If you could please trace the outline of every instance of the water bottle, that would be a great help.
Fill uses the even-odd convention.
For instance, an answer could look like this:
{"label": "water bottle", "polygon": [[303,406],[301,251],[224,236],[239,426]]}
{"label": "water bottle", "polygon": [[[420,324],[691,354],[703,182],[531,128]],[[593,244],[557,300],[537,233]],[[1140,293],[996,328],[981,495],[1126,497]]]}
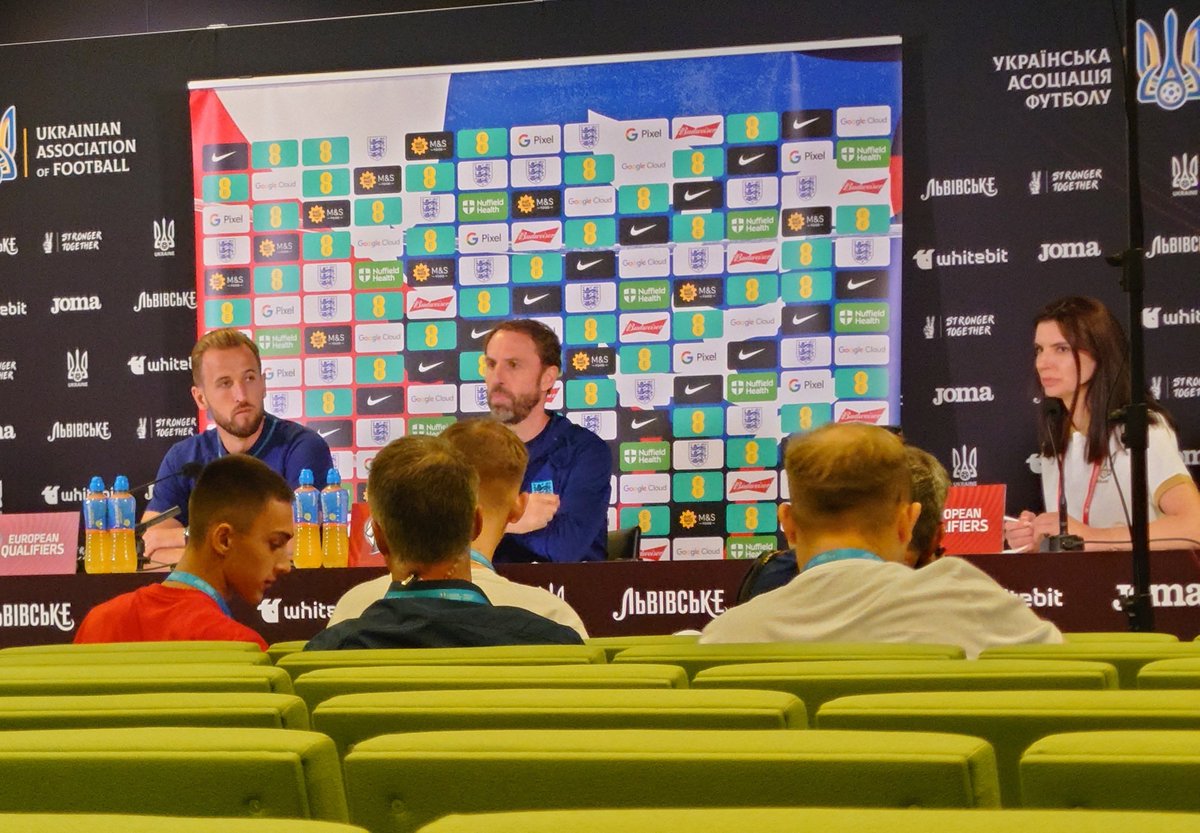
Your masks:
{"label": "water bottle", "polygon": [[294,494],[295,544],[293,558],[293,565],[298,568],[313,568],[321,566],[321,550],[319,516],[319,491],[315,488],[313,474],[309,468],[303,468],[299,476],[299,485]]}
{"label": "water bottle", "polygon": [[110,572],[118,572],[122,573],[135,572],[137,567],[137,556],[134,530],[136,509],[135,499],[129,491],[128,477],[119,474],[114,480],[113,489],[108,499],[107,523],[111,544],[111,552],[109,556]]}
{"label": "water bottle", "polygon": [[100,476],[93,476],[90,482],[82,506],[84,533],[84,571],[90,574],[109,572],[111,547],[107,530],[107,501],[104,491],[104,484]]}
{"label": "water bottle", "polygon": [[349,495],[341,484],[340,474],[335,467],[331,467],[327,472],[326,486],[321,493],[322,529],[322,566],[327,567],[344,567],[348,566],[349,510]]}

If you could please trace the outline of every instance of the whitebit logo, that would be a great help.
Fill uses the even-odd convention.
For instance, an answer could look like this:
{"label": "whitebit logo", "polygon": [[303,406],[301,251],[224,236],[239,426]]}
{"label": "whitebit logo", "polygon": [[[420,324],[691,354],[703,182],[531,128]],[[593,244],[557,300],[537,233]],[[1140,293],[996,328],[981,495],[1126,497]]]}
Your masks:
{"label": "whitebit logo", "polygon": [[914,254],[913,259],[920,270],[928,271],[933,269],[933,261],[935,249],[920,249]]}
{"label": "whitebit logo", "polygon": [[278,624],[280,620],[280,607],[283,599],[269,599],[265,598],[258,604],[257,608],[261,615],[264,622],[268,624]]}
{"label": "whitebit logo", "polygon": [[1043,459],[1038,453],[1028,455],[1026,462],[1031,472],[1036,475],[1040,475],[1042,473],[1043,463]]}
{"label": "whitebit logo", "polygon": [[135,375],[144,375],[145,371],[146,356],[144,355],[131,357],[127,363],[131,371]]}
{"label": "whitebit logo", "polygon": [[63,490],[60,485],[46,485],[41,492],[44,500],[47,505],[55,506],[61,503],[80,502],[84,500],[86,496],[85,490],[81,488],[77,488],[69,490]]}
{"label": "whitebit logo", "polygon": [[16,159],[17,149],[17,138],[15,105],[10,105],[0,117],[0,183],[15,180],[18,174]]}
{"label": "whitebit logo", "polygon": [[1136,25],[1136,61],[1139,78],[1136,97],[1140,103],[1155,104],[1166,110],[1175,110],[1183,106],[1187,101],[1200,99],[1200,65],[1197,61],[1196,43],[1200,35],[1200,16],[1196,17],[1188,27],[1183,39],[1184,47],[1181,55],[1177,36],[1178,16],[1175,9],[1169,9],[1164,18],[1163,40],[1161,44],[1153,26],[1140,18]]}
{"label": "whitebit logo", "polygon": [[154,243],[155,257],[175,256],[175,221],[164,217],[159,221],[153,221]]}
{"label": "whitebit logo", "polygon": [[952,449],[952,476],[955,482],[960,483],[975,482],[978,477],[978,447],[969,447],[964,445],[959,449]]}
{"label": "whitebit logo", "polygon": [[1161,326],[1200,325],[1200,308],[1181,308],[1174,311],[1163,312],[1163,307],[1144,307],[1142,313],[1143,326],[1148,329],[1156,329]]}
{"label": "whitebit logo", "polygon": [[1189,157],[1187,153],[1177,156],[1173,156],[1171,161],[1172,183],[1172,197],[1196,196],[1200,185],[1200,155],[1194,154]]}
{"label": "whitebit logo", "polygon": [[72,352],[66,353],[68,388],[87,387],[89,375],[88,370],[88,351],[76,349]]}
{"label": "whitebit logo", "polygon": [[1143,327],[1149,329],[1157,329],[1160,325],[1160,321],[1161,307],[1144,307],[1142,311],[1142,319]]}

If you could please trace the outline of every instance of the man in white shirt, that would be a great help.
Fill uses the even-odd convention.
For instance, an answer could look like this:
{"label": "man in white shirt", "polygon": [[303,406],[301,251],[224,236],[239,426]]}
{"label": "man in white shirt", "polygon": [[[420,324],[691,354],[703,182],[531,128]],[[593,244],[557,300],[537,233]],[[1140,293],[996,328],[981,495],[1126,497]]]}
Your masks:
{"label": "man in white shirt", "polygon": [[958,644],[970,659],[992,645],[1062,642],[1062,636],[1053,624],[1040,619],[1018,598],[975,567],[958,558],[944,558],[916,571],[911,567],[915,558],[908,547],[921,504],[911,502],[911,481],[902,441],[884,429],[860,424],[831,424],[789,440],[785,461],[792,502],[780,505],[778,520],[790,546],[795,549],[800,571],[787,585],[757,597],[715,618],[703,631],[699,642],[844,641]]}
{"label": "man in white shirt", "polygon": [[[587,637],[586,628],[577,613],[565,601],[543,588],[515,583],[499,575],[490,560],[509,523],[522,517],[528,495],[519,491],[529,458],[524,443],[502,423],[490,418],[479,418],[457,422],[446,429],[441,436],[462,453],[479,474],[478,504],[483,516],[482,529],[471,545],[471,581],[481,589],[493,605],[524,608],[573,629],[583,638]],[[372,603],[384,597],[393,581],[389,573],[349,589],[338,601],[329,622],[331,626],[344,620],[358,617]]]}

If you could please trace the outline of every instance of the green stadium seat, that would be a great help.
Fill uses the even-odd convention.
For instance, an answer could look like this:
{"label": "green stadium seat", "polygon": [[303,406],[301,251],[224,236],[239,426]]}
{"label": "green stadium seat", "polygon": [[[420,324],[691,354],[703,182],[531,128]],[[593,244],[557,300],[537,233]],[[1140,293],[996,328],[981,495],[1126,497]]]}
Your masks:
{"label": "green stadium seat", "polygon": [[581,645],[521,645],[517,646],[491,646],[484,648],[445,648],[367,649],[308,651],[287,654],[279,659],[277,667],[285,669],[293,678],[310,671],[327,668],[399,665],[540,665],[606,663],[604,648]]}
{"label": "green stadium seat", "polygon": [[496,730],[391,734],[362,741],[343,760],[351,820],[377,833],[406,833],[444,814],[510,810],[680,806],[695,807],[799,806],[982,807],[999,806],[994,754],[987,742],[962,736],[912,733],[727,730],[723,731],[588,729],[584,730]]}
{"label": "green stadium seat", "polygon": [[52,665],[46,666],[0,665],[0,696],[91,694],[114,694],[181,691],[251,691],[293,694],[291,679],[285,671],[269,665],[183,663],[166,665],[147,665],[139,662],[101,665]]}
{"label": "green stadium seat", "polygon": [[1106,662],[1117,668],[1120,688],[1136,688],[1138,672],[1145,664],[1156,660],[1183,657],[1200,657],[1200,644],[1163,642],[1072,642],[1060,644],[1034,644],[987,648],[979,656],[979,660],[1004,659],[1031,659],[1082,660]]}
{"label": "green stadium seat", "polygon": [[342,756],[363,739],[400,732],[499,729],[639,729],[802,729],[808,726],[804,703],[792,695],[773,691],[702,691],[683,689],[641,690],[617,689],[496,689],[490,690],[441,690],[342,695],[321,702],[313,712],[313,728],[332,737]]}
{"label": "green stadium seat", "polygon": [[854,694],[915,691],[1046,689],[1117,689],[1117,674],[1112,666],[1104,663],[1076,661],[1013,660],[1009,661],[884,659],[866,660],[761,663],[717,666],[698,672],[690,684],[696,689],[767,689],[791,693],[801,699],[812,714],[826,701]]}
{"label": "green stadium seat", "polygon": [[647,689],[687,688],[688,681],[683,669],[677,666],[647,665],[586,665],[518,666],[393,666],[320,669],[303,674],[294,681],[296,693],[304,699],[311,712],[320,703],[334,696],[359,693],[414,691],[437,689],[526,689],[531,688],[610,689],[614,688]]}
{"label": "green stadium seat", "polygon": [[70,643],[61,643],[12,647],[0,649],[0,657],[16,654],[68,653],[75,654],[93,652],[107,653],[124,651],[133,652],[149,651],[153,652],[172,651],[242,651],[256,653],[261,653],[260,647],[252,642],[217,640],[196,640],[192,641],[160,641],[74,644]]}
{"label": "green stadium seat", "polygon": [[649,645],[629,648],[618,653],[612,660],[613,664],[634,663],[674,664],[683,667],[691,679],[702,669],[720,665],[771,662],[789,662],[823,660],[885,659],[961,659],[965,656],[961,647],[948,645],[885,643],[798,643],[756,643]]}
{"label": "green stadium seat", "polygon": [[204,726],[309,729],[308,711],[303,701],[294,695],[259,692],[172,692],[165,693],[0,697],[0,730],[64,728],[96,728],[130,726]]}
{"label": "green stadium seat", "polygon": [[618,653],[627,648],[649,645],[667,645],[696,644],[699,634],[669,634],[667,635],[636,635],[601,637],[590,637],[585,640],[586,645],[604,647],[609,662]]}
{"label": "green stadium seat", "polygon": [[1179,638],[1175,634],[1155,632],[1132,632],[1117,631],[1113,632],[1064,632],[1062,635],[1066,643],[1125,642],[1155,643],[1170,642],[1178,642]]}
{"label": "green stadium seat", "polygon": [[0,654],[0,667],[19,665],[25,666],[38,665],[42,666],[136,664],[183,664],[198,663],[209,664],[218,663],[225,664],[270,665],[270,659],[265,652],[198,650],[160,651],[122,651],[113,652],[91,651],[77,653],[67,652]]}
{"label": "green stadium seat", "polygon": [[1141,689],[1191,689],[1200,688],[1200,657],[1192,658],[1167,659],[1150,662],[1142,666],[1137,675],[1137,687]]}
{"label": "green stadium seat", "polygon": [[943,809],[783,808],[741,807],[733,809],[724,808],[551,810],[545,811],[450,815],[421,828],[421,833],[610,833],[662,833],[666,831],[686,831],[690,833],[802,833],[809,830],[824,833],[928,833],[932,831],[970,831],[974,833],[1128,833],[1132,831],[1153,831],[1157,833],[1199,833],[1200,816],[1176,813],[1039,810]]}
{"label": "green stadium seat", "polygon": [[0,812],[128,813],[216,817],[310,818],[346,822],[346,807],[338,758],[332,741],[325,735],[308,731],[242,728],[141,727],[23,731],[4,732],[0,753]]}
{"label": "green stadium seat", "polygon": [[267,653],[273,663],[278,663],[280,658],[289,654],[302,651],[308,640],[292,640],[274,643],[268,646]]}
{"label": "green stadium seat", "polygon": [[[168,830],[172,833],[210,833],[214,828],[213,818],[175,817],[142,815],[53,813],[0,814],[0,829],[33,833],[78,833],[81,829],[93,833],[161,833]],[[221,833],[366,833],[362,828],[348,824],[302,819],[226,818],[220,821]]]}
{"label": "green stadium seat", "polygon": [[928,692],[861,695],[842,698],[825,703],[818,711],[814,724],[823,729],[954,732],[984,738],[995,748],[1004,805],[1010,807],[1021,806],[1018,763],[1023,752],[1039,738],[1063,732],[1126,729],[1200,729],[1200,691],[1019,691]]}
{"label": "green stadium seat", "polygon": [[1084,808],[1110,810],[1148,810],[1198,813],[1200,809],[1200,731],[1104,731],[1052,735],[1041,739],[1028,748],[1020,762],[1021,787],[1026,806],[1052,808]]}

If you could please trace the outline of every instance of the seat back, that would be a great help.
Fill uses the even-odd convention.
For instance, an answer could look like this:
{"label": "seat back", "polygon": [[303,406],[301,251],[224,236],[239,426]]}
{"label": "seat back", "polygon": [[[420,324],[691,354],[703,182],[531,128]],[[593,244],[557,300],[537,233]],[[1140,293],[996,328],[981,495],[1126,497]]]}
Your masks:
{"label": "seat back", "polygon": [[273,643],[268,646],[267,653],[273,663],[277,664],[280,658],[289,654],[302,651],[307,643],[307,640],[292,640]]}
{"label": "seat back", "polygon": [[308,651],[287,654],[279,659],[277,667],[285,669],[293,678],[310,671],[326,668],[398,665],[538,665],[606,663],[606,658],[602,648],[583,645],[519,645],[515,646],[493,646],[478,648],[434,648],[366,649]]}
{"label": "seat back", "polygon": [[294,681],[296,693],[304,699],[311,711],[320,703],[332,697],[345,694],[456,689],[462,690],[551,688],[570,689],[656,689],[687,688],[687,676],[679,666],[642,665],[617,666],[589,664],[584,665],[526,666],[404,666],[358,667],[323,669],[303,674]]}
{"label": "seat back", "polygon": [[1200,688],[1200,657],[1159,660],[1148,662],[1139,669],[1137,677],[1137,687],[1143,689],[1177,689]]}
{"label": "seat back", "polygon": [[280,729],[153,727],[20,731],[6,732],[0,752],[0,812],[103,812],[222,817],[264,817],[305,818],[346,821],[346,809],[339,764],[332,740],[319,733]]}
{"label": "seat back", "polygon": [[[78,833],[81,829],[93,833],[161,833],[168,830],[172,833],[211,833],[215,825],[211,818],[117,814],[33,813],[0,814],[0,829],[18,831],[25,833]],[[240,818],[226,818],[221,820],[219,828],[223,833],[362,833],[361,828],[342,823],[301,819]]]}
{"label": "seat back", "polygon": [[154,664],[224,664],[271,665],[270,659],[266,653],[260,652],[204,650],[154,651],[133,651],[125,650],[109,652],[100,651],[0,654],[0,667],[15,665],[27,666],[32,665],[52,666],[73,665]]}
{"label": "seat back", "polygon": [[619,652],[611,661],[616,664],[637,663],[675,664],[683,667],[691,678],[703,669],[720,665],[765,662],[795,662],[799,661],[900,658],[923,659],[963,659],[964,653],[960,646],[889,643],[736,643],[732,644],[660,644],[632,647]]}
{"label": "seat back", "polygon": [[1021,806],[1018,762],[1026,749],[1038,739],[1055,733],[1112,729],[1155,729],[1200,728],[1200,691],[1041,691],[925,692],[850,696],[827,702],[818,711],[815,724],[822,729],[956,732],[986,739],[995,747],[1004,806]]}
{"label": "seat back", "polygon": [[615,655],[628,648],[649,645],[681,645],[696,644],[699,634],[668,634],[664,635],[635,635],[600,637],[590,637],[585,640],[585,645],[602,647],[605,651],[607,659],[611,662]]}
{"label": "seat back", "polygon": [[[343,760],[352,821],[374,831],[409,831],[450,812],[462,813],[608,807],[887,806],[996,807],[998,799],[994,755],[987,743],[975,738],[934,734],[795,731],[614,729],[587,730],[497,730],[392,734],[361,741]],[[471,789],[434,789],[430,785],[469,784]]]}
{"label": "seat back", "polygon": [[935,830],[974,831],[981,833],[1050,833],[1120,833],[1137,829],[1159,833],[1197,833],[1200,829],[1200,816],[1176,813],[1041,810],[818,808],[741,807],[737,808],[669,808],[553,810],[446,816],[421,829],[423,833],[557,833],[574,833],[660,833],[664,831],[734,831],[751,830],[757,833],[796,833],[800,831],[821,831],[825,833],[928,833]]}
{"label": "seat back", "polygon": [[916,691],[1055,689],[1116,689],[1118,676],[1111,665],[1096,662],[1021,660],[1002,661],[886,659],[882,660],[863,660],[763,663],[717,666],[698,672],[690,685],[695,689],[767,689],[791,693],[801,699],[812,714],[828,700],[857,694]]}
{"label": "seat back", "polygon": [[1121,688],[1137,688],[1137,674],[1143,665],[1156,660],[1183,657],[1200,657],[1200,644],[1192,643],[1122,641],[1118,642],[1071,642],[1060,644],[1034,644],[987,648],[979,656],[980,660],[1003,659],[1047,659],[1064,660],[1069,659],[1108,662],[1117,668]]}
{"label": "seat back", "polygon": [[290,677],[282,669],[267,665],[186,663],[166,665],[150,665],[138,663],[120,663],[97,665],[52,665],[46,666],[0,665],[0,696],[88,694],[115,694],[181,691],[228,691],[293,693]]}
{"label": "seat back", "polygon": [[1022,757],[1019,765],[1022,793],[1026,806],[1054,808],[1086,808],[1112,810],[1160,810],[1196,813],[1200,808],[1200,731],[1136,731],[1082,732],[1047,736],[1032,744]]}
{"label": "seat back", "polygon": [[173,692],[165,693],[0,697],[0,730],[64,728],[96,728],[130,726],[204,726],[309,729],[308,712],[303,701],[295,695],[260,692]]}
{"label": "seat back", "polygon": [[81,654],[93,652],[106,653],[120,652],[207,651],[216,651],[220,652],[239,651],[254,653],[261,653],[261,649],[256,643],[250,642],[219,640],[192,640],[188,641],[158,641],[102,643],[62,643],[8,647],[0,650],[0,657],[18,654],[39,654],[56,653]]}
{"label": "seat back", "polygon": [[803,729],[808,725],[804,704],[790,693],[766,691],[702,691],[682,689],[639,690],[617,689],[504,689],[496,690],[438,690],[342,695],[322,701],[313,712],[313,728],[332,737],[342,756],[363,739],[400,732],[499,729],[638,729]]}
{"label": "seat back", "polygon": [[1180,642],[1175,634],[1156,632],[1128,631],[1109,631],[1107,632],[1066,632],[1062,634],[1064,642],[1073,644],[1082,643],[1106,643],[1121,642],[1150,643],[1171,643]]}

